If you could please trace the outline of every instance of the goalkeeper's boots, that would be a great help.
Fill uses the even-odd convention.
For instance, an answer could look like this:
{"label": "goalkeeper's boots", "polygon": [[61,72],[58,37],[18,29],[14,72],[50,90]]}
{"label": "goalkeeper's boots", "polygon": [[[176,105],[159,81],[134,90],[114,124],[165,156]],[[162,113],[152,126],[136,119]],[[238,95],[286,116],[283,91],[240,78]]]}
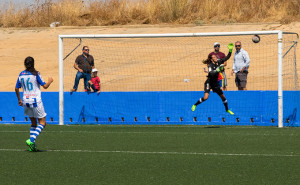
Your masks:
{"label": "goalkeeper's boots", "polygon": [[37,149],[34,142],[31,142],[29,138],[27,141],[26,139],[26,143],[29,148],[29,151],[32,152],[36,152],[37,150]]}
{"label": "goalkeeper's boots", "polygon": [[227,112],[231,115],[234,115],[234,113],[230,110],[225,111]]}
{"label": "goalkeeper's boots", "polygon": [[196,105],[193,105],[191,109],[193,111],[195,111]]}

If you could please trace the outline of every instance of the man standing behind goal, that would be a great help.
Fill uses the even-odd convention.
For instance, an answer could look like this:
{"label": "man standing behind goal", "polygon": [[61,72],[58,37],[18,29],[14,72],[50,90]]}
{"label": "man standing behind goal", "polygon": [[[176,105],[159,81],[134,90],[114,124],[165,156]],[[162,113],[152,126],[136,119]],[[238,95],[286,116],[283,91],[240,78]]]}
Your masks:
{"label": "man standing behind goal", "polygon": [[[219,74],[218,81],[222,90],[225,91],[227,90],[226,85],[227,87],[227,78],[225,72],[225,68],[223,68],[223,70]],[[216,59],[222,59],[226,57],[226,55],[222,52],[220,52],[220,44],[219,42],[215,42],[214,45],[214,52],[211,52],[209,55],[209,56],[214,55],[218,58]],[[224,67],[227,66],[227,61],[224,62]]]}
{"label": "man standing behind goal", "polygon": [[247,90],[246,86],[247,82],[248,68],[249,68],[250,60],[248,53],[248,52],[241,47],[241,42],[239,41],[238,40],[235,44],[236,51],[235,53],[231,75],[234,73],[236,74],[236,78],[235,79],[236,85],[238,88],[238,90]]}
{"label": "man standing behind goal", "polygon": [[74,66],[75,69],[78,70],[75,78],[75,83],[73,89],[71,89],[71,92],[77,91],[78,86],[80,78],[84,78],[84,87],[85,91],[88,91],[88,81],[92,80],[91,79],[91,74],[92,70],[94,67],[94,60],[93,56],[89,54],[89,50],[88,46],[84,46],[83,49],[83,54],[78,56],[75,61]]}

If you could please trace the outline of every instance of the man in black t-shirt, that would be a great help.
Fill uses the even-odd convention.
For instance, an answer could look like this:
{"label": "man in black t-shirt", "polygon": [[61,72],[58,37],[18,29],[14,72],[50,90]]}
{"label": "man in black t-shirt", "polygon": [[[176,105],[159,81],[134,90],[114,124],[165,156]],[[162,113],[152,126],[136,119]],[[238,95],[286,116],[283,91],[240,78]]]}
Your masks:
{"label": "man in black t-shirt", "polygon": [[89,54],[89,50],[88,46],[84,46],[83,49],[83,54],[78,56],[75,61],[74,66],[75,69],[78,70],[78,71],[75,78],[75,83],[73,89],[71,89],[71,92],[73,92],[77,90],[79,82],[81,78],[84,78],[84,87],[85,91],[88,91],[88,81],[91,80],[91,74],[92,70],[94,67],[94,60],[93,56]]}

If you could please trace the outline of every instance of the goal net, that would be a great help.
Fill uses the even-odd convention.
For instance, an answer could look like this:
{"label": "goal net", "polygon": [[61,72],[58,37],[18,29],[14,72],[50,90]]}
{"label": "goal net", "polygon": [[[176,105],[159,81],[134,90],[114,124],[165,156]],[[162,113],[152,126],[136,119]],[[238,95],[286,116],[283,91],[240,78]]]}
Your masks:
{"label": "goal net", "polygon": [[[297,98],[299,87],[296,60],[296,47],[298,35],[293,33],[284,33],[281,39],[281,31],[267,31],[263,32],[207,33],[165,34],[101,35],[60,35],[60,124],[84,123],[158,124],[233,124],[260,125],[277,125],[282,122],[286,125],[294,124],[295,119],[292,114],[297,106],[294,102]],[[196,111],[192,112],[190,108],[199,98],[203,97],[204,83],[208,75],[204,71],[207,66],[201,62],[206,59],[209,53],[214,52],[214,42],[220,42],[220,51],[227,55],[228,51],[227,45],[240,40],[243,49],[247,51],[251,60],[247,80],[247,91],[238,91],[235,82],[235,75],[231,76],[235,48],[225,68],[225,72],[227,79],[227,91],[224,91],[229,107],[236,115],[232,116],[226,113],[221,100],[215,93],[211,92],[208,100],[197,107]],[[90,54],[95,58],[95,63],[101,83],[101,94],[84,92],[83,78],[80,81],[77,92],[71,93],[77,71],[74,67],[74,63],[77,56],[82,55],[82,46],[89,46]],[[253,34],[257,34],[261,37],[259,43],[252,42]],[[283,114],[279,113],[283,110]]]}

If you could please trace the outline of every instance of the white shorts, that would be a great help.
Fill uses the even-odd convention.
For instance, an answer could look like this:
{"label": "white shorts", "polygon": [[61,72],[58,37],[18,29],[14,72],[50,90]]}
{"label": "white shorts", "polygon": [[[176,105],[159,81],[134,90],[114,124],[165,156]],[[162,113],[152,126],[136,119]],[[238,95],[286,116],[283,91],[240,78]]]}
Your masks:
{"label": "white shorts", "polygon": [[31,107],[26,106],[26,103],[24,106],[24,112],[25,116],[36,118],[42,118],[46,117],[47,114],[45,112],[44,107],[42,102],[38,102],[40,103],[37,103],[37,107],[35,107],[29,106]]}

